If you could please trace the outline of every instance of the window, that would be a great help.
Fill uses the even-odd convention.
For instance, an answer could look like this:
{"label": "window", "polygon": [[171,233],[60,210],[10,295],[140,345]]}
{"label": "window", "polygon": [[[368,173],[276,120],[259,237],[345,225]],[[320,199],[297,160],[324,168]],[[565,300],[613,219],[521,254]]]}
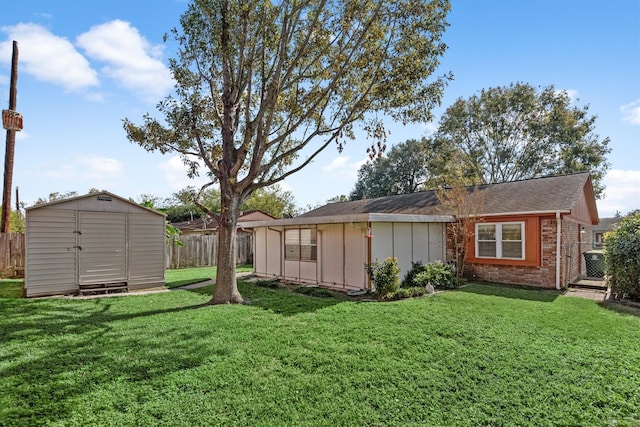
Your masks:
{"label": "window", "polygon": [[291,229],[285,230],[285,259],[288,260],[311,261],[317,261],[317,234],[315,229],[305,228],[300,229]]}
{"label": "window", "polygon": [[518,222],[516,223],[492,223],[476,224],[476,257],[481,258],[496,258],[519,259],[524,259],[524,223]]}

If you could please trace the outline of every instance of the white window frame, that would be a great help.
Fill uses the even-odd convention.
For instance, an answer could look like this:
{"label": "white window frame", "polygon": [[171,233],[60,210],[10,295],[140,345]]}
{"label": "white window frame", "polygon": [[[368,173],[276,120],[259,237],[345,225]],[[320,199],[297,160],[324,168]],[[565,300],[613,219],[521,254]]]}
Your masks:
{"label": "white window frame", "polygon": [[[316,228],[306,228],[287,228],[284,232],[285,239],[284,244],[285,261],[317,262],[317,232]],[[303,232],[308,230],[309,236],[304,236],[309,238],[303,238]],[[292,252],[288,249],[295,246],[295,250]]]}
{"label": "white window frame", "polygon": [[[485,223],[475,223],[475,252],[476,258],[489,259],[500,259],[525,260],[525,222],[487,222]],[[521,241],[520,239],[521,247],[521,257],[511,257],[503,256],[502,246],[504,241],[502,239],[502,229],[503,225],[520,225]],[[495,232],[496,256],[481,256],[479,253],[479,242],[493,242],[493,240],[478,240],[479,233],[478,228],[483,225],[495,226]],[[518,242],[516,240],[509,242]]]}

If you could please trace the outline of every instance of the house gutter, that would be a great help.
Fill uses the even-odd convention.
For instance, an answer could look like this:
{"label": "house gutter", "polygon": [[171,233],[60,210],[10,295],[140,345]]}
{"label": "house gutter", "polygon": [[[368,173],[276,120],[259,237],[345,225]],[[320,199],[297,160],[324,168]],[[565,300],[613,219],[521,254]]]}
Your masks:
{"label": "house gutter", "polygon": [[561,214],[558,210],[556,213],[556,281],[555,285],[557,290],[561,290],[560,276],[561,268],[560,264],[561,258],[561,233],[562,229],[561,224]]}

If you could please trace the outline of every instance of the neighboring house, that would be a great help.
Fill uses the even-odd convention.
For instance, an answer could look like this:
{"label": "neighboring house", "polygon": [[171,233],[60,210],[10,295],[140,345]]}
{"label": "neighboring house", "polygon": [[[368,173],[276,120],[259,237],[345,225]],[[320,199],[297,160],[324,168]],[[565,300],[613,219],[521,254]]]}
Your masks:
{"label": "neighboring house", "polygon": [[[205,217],[196,218],[192,220],[188,221],[174,223],[170,224],[178,229],[182,235],[201,234],[213,234],[217,233],[217,223],[215,218],[207,214]],[[238,217],[238,222],[271,220],[275,218],[261,210],[252,210],[250,211],[242,212]]]}
{"label": "neighboring house", "polygon": [[622,219],[618,217],[611,218],[601,218],[599,224],[593,227],[592,231],[593,235],[592,237],[593,247],[596,249],[602,249],[604,240],[604,234],[615,229],[615,225]]}
{"label": "neighboring house", "polygon": [[[434,190],[372,199],[329,204],[294,218],[243,223],[239,226],[254,229],[254,272],[259,277],[278,278],[346,290],[371,289],[372,285],[365,271],[365,264],[391,257],[398,258],[401,279],[409,271],[412,262],[450,261],[454,247],[447,237],[447,225],[453,221],[453,216],[443,208]],[[585,249],[582,232],[598,223],[598,215],[590,175],[585,173],[567,175],[480,186],[476,190],[483,203],[474,225],[473,236],[467,247],[465,275],[476,280],[517,284],[559,289],[580,276],[585,271],[581,253]]]}

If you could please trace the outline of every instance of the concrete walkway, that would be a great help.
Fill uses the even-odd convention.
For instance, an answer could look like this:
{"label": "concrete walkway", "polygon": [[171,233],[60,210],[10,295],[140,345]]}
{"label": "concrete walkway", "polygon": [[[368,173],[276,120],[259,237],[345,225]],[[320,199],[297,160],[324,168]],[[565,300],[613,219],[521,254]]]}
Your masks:
{"label": "concrete walkway", "polygon": [[597,302],[601,302],[606,301],[609,297],[610,291],[607,289],[595,289],[575,287],[570,287],[562,294],[570,297],[578,297],[583,298],[590,299]]}

